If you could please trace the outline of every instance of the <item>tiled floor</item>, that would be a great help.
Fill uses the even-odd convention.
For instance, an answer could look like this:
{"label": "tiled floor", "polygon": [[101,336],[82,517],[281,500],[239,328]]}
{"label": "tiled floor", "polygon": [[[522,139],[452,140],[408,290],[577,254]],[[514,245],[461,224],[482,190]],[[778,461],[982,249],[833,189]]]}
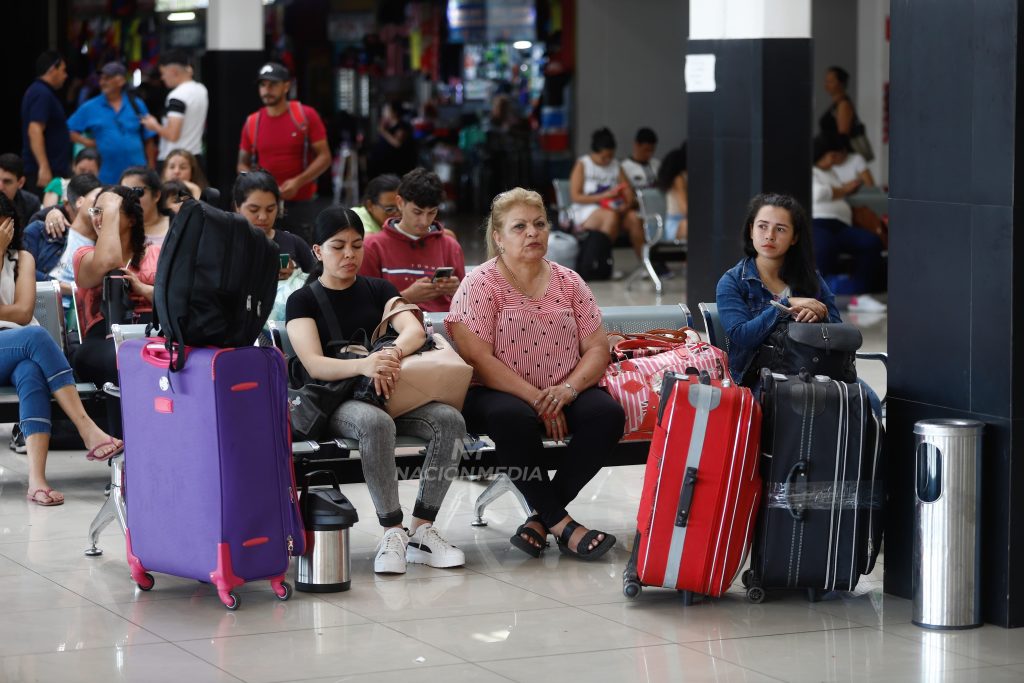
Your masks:
{"label": "tiled floor", "polygon": [[[751,605],[737,588],[721,599],[684,607],[675,592],[648,588],[633,602],[621,595],[621,575],[631,540],[642,473],[640,466],[602,471],[569,510],[583,522],[618,535],[619,545],[601,561],[587,565],[550,552],[536,561],[511,548],[506,540],[522,519],[513,497],[507,495],[487,511],[487,528],[470,527],[472,503],[484,483],[458,480],[452,487],[437,525],[467,552],[467,567],[449,571],[413,566],[404,577],[376,577],[370,567],[378,533],[369,496],[362,484],[343,487],[363,518],[352,532],[353,582],[350,592],[318,595],[298,593],[287,603],[276,601],[265,582],[243,586],[241,610],[228,613],[207,585],[160,575],[152,592],[139,592],[128,577],[122,535],[115,525],[102,534],[103,557],[84,558],[88,523],[102,502],[107,468],[70,451],[53,453],[49,469],[51,480],[67,495],[67,505],[46,509],[25,504],[25,458],[0,447],[0,681],[138,681],[142,682],[271,681],[511,681],[562,680],[601,681],[938,681],[991,682],[1024,680],[1024,632],[991,627],[956,633],[925,632],[910,624],[910,603],[881,594],[881,566],[851,595],[833,595],[813,605],[797,594],[773,594],[765,604]],[[601,304],[654,302],[649,284],[627,293],[616,282],[594,286]],[[867,349],[885,348],[885,318],[864,322]],[[664,302],[682,299],[683,277],[668,280]],[[884,390],[884,372],[861,368],[878,390]],[[416,482],[401,483],[403,504],[412,505]]]}

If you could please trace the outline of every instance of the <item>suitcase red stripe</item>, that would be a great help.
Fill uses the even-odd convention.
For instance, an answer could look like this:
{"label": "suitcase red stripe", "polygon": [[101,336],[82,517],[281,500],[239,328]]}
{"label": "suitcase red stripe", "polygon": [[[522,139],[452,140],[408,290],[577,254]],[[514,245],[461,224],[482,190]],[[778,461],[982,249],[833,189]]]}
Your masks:
{"label": "suitcase red stripe", "polygon": [[[650,453],[638,521],[638,543],[634,570],[639,583],[719,595],[728,588],[747,550],[752,534],[761,486],[758,465],[760,425],[760,408],[748,390],[715,380],[703,385],[696,377],[667,373]],[[627,568],[627,580],[633,572],[633,566]]]}

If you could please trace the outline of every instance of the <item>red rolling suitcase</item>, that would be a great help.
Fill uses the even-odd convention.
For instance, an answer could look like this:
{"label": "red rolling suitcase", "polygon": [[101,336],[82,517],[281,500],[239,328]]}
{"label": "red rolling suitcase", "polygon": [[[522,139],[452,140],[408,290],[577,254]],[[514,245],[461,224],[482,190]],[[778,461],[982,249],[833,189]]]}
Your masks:
{"label": "red rolling suitcase", "polygon": [[685,604],[691,604],[693,592],[718,597],[729,588],[744,560],[754,527],[762,483],[758,468],[761,411],[750,390],[725,380],[712,380],[705,371],[700,376],[665,373],[654,434],[647,463],[634,547],[623,577],[626,597],[637,597],[643,585],[673,588],[683,591]]}

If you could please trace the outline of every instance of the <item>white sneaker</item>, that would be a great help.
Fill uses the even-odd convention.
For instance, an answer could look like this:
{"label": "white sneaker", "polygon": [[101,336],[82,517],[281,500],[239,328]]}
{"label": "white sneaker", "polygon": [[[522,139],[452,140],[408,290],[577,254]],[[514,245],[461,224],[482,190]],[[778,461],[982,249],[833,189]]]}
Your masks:
{"label": "white sneaker", "polygon": [[881,313],[887,311],[887,306],[869,295],[863,294],[852,298],[848,307],[849,311],[872,313]]}
{"label": "white sneaker", "polygon": [[465,556],[462,550],[446,541],[429,522],[418,527],[414,533],[409,537],[406,560],[412,563],[425,564],[437,568],[449,568],[465,565]]}
{"label": "white sneaker", "polygon": [[400,528],[389,528],[381,539],[374,562],[374,572],[382,574],[406,574],[406,545],[409,537],[406,531]]}

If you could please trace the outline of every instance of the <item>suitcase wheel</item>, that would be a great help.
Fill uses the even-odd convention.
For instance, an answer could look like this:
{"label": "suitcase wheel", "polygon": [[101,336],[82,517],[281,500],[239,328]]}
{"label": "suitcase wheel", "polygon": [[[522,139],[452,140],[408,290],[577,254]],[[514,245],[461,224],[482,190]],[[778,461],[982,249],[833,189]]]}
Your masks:
{"label": "suitcase wheel", "polygon": [[623,587],[623,594],[628,598],[635,598],[639,596],[642,590],[642,587],[640,583],[636,581],[625,581]]}
{"label": "suitcase wheel", "polygon": [[745,589],[750,589],[752,582],[752,569],[747,569],[742,573],[741,578],[741,583]]}
{"label": "suitcase wheel", "polygon": [[821,601],[821,590],[813,588],[807,588],[807,598],[808,602],[815,603]]}
{"label": "suitcase wheel", "polygon": [[746,594],[749,601],[755,604],[759,604],[763,602],[765,598],[765,593],[764,589],[758,586],[749,587]]}
{"label": "suitcase wheel", "polygon": [[235,592],[228,592],[226,600],[223,594],[221,594],[221,599],[226,608],[231,611],[234,611],[238,609],[240,605],[240,598]]}
{"label": "suitcase wheel", "polygon": [[693,602],[693,592],[688,590],[684,590],[680,589],[678,591],[681,595],[684,606],[692,606]]}
{"label": "suitcase wheel", "polygon": [[154,587],[155,581],[154,577],[150,573],[146,572],[143,576],[143,580],[137,584],[140,589],[144,591],[149,591]]}
{"label": "suitcase wheel", "polygon": [[274,591],[277,598],[281,601],[286,601],[292,596],[292,588],[290,584],[286,582],[282,582],[279,587],[274,585]]}

